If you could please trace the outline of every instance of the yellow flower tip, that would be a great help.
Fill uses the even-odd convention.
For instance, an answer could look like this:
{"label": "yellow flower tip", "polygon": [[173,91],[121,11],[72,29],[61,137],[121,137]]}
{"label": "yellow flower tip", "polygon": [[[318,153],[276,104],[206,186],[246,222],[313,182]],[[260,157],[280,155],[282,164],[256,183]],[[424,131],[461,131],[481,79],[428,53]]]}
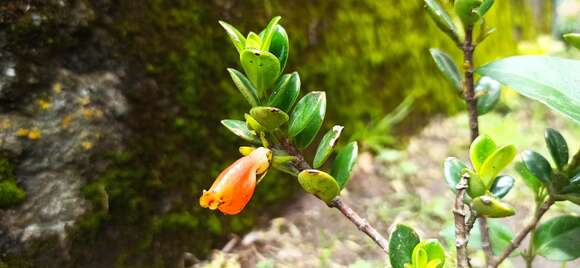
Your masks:
{"label": "yellow flower tip", "polygon": [[203,193],[199,200],[200,206],[204,208],[208,208],[211,210],[216,210],[222,202],[221,201],[213,191],[209,191],[203,190]]}
{"label": "yellow flower tip", "polygon": [[261,174],[265,172],[270,166],[272,159],[273,156],[272,151],[266,148],[262,147],[260,147],[252,152],[249,156],[254,158],[255,159],[257,168],[256,171],[257,174]]}

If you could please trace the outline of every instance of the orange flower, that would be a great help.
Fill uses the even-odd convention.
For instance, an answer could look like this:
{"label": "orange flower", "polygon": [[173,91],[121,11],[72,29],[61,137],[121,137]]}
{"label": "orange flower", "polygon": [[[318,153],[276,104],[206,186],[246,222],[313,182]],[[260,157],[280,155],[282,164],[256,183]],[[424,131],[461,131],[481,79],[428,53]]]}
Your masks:
{"label": "orange flower", "polygon": [[268,148],[259,147],[248,155],[239,159],[219,174],[212,186],[208,191],[204,190],[202,195],[199,201],[201,206],[213,210],[218,209],[225,214],[233,215],[239,213],[246,205],[252,197],[257,181],[256,177],[266,172],[270,165],[272,157],[272,153]]}

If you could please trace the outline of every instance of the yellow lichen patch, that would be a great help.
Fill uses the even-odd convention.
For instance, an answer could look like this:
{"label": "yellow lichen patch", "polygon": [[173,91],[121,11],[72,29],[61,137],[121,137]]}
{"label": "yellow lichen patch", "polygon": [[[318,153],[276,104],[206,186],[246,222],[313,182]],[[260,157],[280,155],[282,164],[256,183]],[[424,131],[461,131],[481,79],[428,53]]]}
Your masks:
{"label": "yellow lichen patch", "polygon": [[93,143],[89,141],[85,141],[81,143],[81,145],[85,150],[89,150],[92,149],[93,145]]}
{"label": "yellow lichen patch", "polygon": [[94,118],[92,117],[96,114],[92,111],[94,110],[88,109],[82,109],[81,113],[82,113],[84,118],[88,120]]}
{"label": "yellow lichen patch", "polygon": [[31,140],[38,140],[40,139],[42,135],[40,131],[41,130],[35,129],[34,130],[30,130],[28,134],[28,138]]}
{"label": "yellow lichen patch", "polygon": [[102,119],[104,114],[102,110],[98,109],[94,108],[96,109],[93,109],[95,117],[96,118],[100,119],[101,117]]}
{"label": "yellow lichen patch", "polygon": [[78,100],[81,105],[85,106],[89,104],[90,104],[90,98],[87,96],[83,97],[80,97]]}
{"label": "yellow lichen patch", "polygon": [[73,115],[72,114],[68,114],[70,115],[67,115],[62,118],[61,125],[62,128],[65,129],[69,127],[73,119]]}
{"label": "yellow lichen patch", "polygon": [[52,89],[54,93],[59,94],[62,92],[62,84],[57,82],[58,83],[53,84]]}
{"label": "yellow lichen patch", "polygon": [[51,108],[52,104],[52,103],[46,100],[40,99],[41,100],[37,100],[37,105],[38,105],[40,109],[45,110],[47,110]]}
{"label": "yellow lichen patch", "polygon": [[27,137],[29,135],[30,131],[29,129],[23,128],[19,128],[16,132],[16,136],[21,137]]}

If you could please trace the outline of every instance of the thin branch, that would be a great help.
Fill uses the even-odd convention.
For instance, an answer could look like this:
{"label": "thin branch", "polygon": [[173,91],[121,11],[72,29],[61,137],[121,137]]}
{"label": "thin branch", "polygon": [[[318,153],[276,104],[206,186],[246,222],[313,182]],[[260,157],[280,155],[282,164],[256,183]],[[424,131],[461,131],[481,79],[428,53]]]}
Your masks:
{"label": "thin branch", "polygon": [[[365,219],[358,214],[338,197],[335,197],[328,205],[329,207],[338,209],[341,213],[357,227],[360,231],[364,233],[374,241],[384,252],[388,254],[388,240],[384,237]],[[294,163],[297,169],[301,170],[310,169],[310,165],[306,162],[303,156],[293,145],[289,140],[284,138],[280,138],[279,140],[281,144],[288,152],[292,156],[297,157]]]}
{"label": "thin branch", "polygon": [[468,242],[469,231],[466,222],[466,215],[464,199],[465,194],[468,187],[468,182],[469,176],[466,174],[461,177],[459,182],[456,187],[457,191],[453,211],[455,223],[456,246],[457,256],[457,267],[463,268],[467,268],[471,267],[469,259],[467,246]]}
{"label": "thin branch", "polygon": [[481,244],[485,257],[485,261],[486,265],[489,265],[493,258],[493,254],[490,235],[488,225],[487,218],[485,217],[480,217],[479,220],[479,224],[481,236]]}
{"label": "thin branch", "polygon": [[536,212],[533,219],[518,233],[497,259],[492,261],[489,266],[490,268],[494,268],[499,266],[505,259],[511,255],[514,250],[518,248],[529,232],[535,228],[544,214],[545,214],[554,203],[555,201],[551,198],[549,198]]}

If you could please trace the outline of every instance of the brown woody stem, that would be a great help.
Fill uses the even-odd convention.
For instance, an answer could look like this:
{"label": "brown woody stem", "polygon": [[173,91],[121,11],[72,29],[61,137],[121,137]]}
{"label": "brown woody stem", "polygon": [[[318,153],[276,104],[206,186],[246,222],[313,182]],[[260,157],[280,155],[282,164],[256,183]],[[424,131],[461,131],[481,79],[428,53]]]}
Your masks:
{"label": "brown woody stem", "polygon": [[462,268],[467,268],[471,267],[469,259],[467,246],[468,242],[468,233],[469,235],[468,227],[466,223],[466,211],[465,207],[464,198],[466,191],[468,187],[468,181],[469,177],[467,175],[463,175],[460,180],[456,187],[457,192],[454,204],[453,215],[454,213],[455,229],[456,240],[457,262],[457,267]]}

